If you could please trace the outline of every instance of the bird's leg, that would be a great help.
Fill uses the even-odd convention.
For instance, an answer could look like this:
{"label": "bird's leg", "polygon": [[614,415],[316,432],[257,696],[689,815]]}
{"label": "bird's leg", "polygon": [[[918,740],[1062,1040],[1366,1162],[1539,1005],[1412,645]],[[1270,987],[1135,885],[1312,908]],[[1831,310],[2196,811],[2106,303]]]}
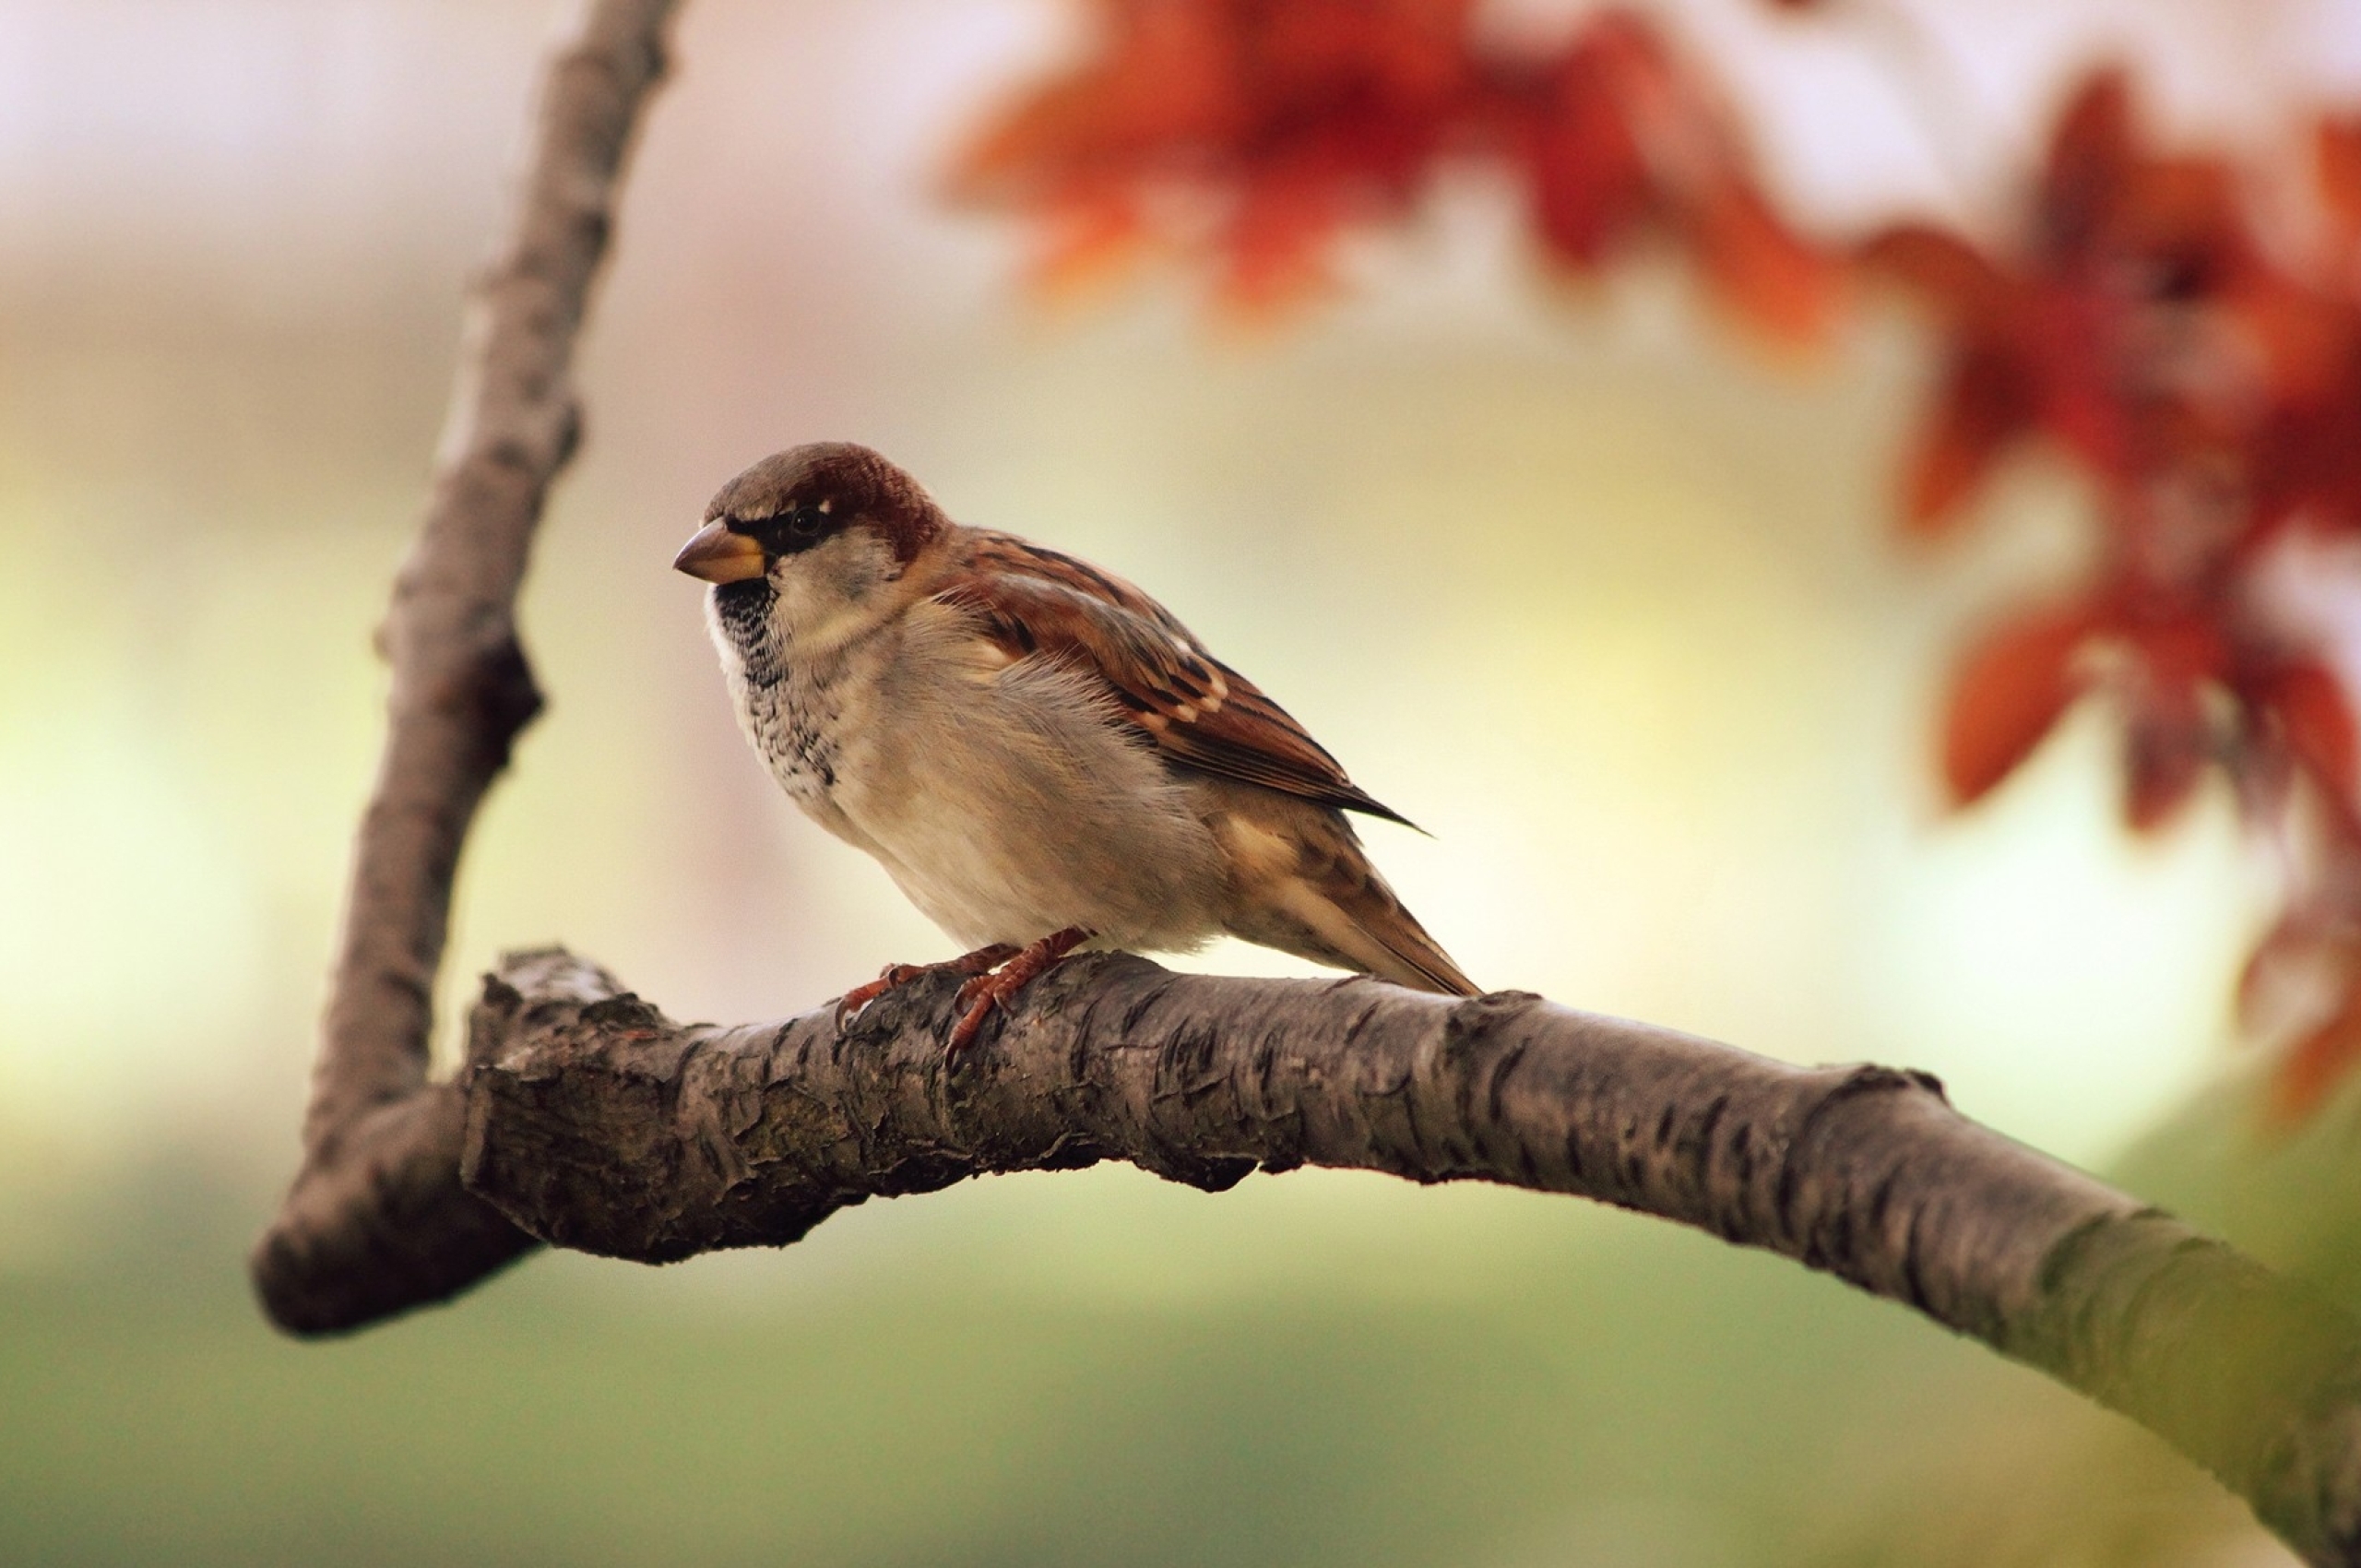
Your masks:
{"label": "bird's leg", "polygon": [[1043,937],[1017,952],[997,969],[977,974],[961,987],[956,1000],[965,1009],[948,1039],[945,1054],[955,1054],[971,1044],[994,1006],[1006,1006],[1014,994],[1064,958],[1074,948],[1089,940],[1093,933],[1081,927],[1070,927]]}
{"label": "bird's leg", "polygon": [[876,980],[848,991],[838,1000],[837,1019],[840,1027],[873,1001],[892,990],[935,972],[947,971],[971,977],[984,974],[1020,952],[1012,944],[997,944],[982,947],[949,960],[925,965],[894,964],[883,969]]}

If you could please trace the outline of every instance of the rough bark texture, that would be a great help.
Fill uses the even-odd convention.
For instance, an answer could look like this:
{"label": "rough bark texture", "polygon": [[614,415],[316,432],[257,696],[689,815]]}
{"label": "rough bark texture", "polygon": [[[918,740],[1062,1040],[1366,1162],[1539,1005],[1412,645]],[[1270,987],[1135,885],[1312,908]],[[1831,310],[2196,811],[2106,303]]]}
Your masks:
{"label": "rough bark texture", "polygon": [[1517,992],[1455,1002],[1369,981],[1306,982],[1182,976],[1123,955],[1074,959],[1029,990],[1005,1024],[970,1053],[945,1058],[954,981],[922,982],[885,997],[845,1028],[829,1009],[777,1024],[680,1027],[581,960],[552,949],[512,956],[486,983],[463,1084],[462,1180],[523,1229],[554,1244],[648,1263],[797,1240],[832,1213],[870,1197],[927,1193],[982,1172],[1072,1169],[1117,1158],[1208,1191],[1305,1164],[1381,1170],[1421,1182],[1483,1180],[1600,1199],[1776,1252],[1907,1305],[2139,1420],[2218,1475],[2313,1563],[2361,1563],[2361,1325],[2223,1244],[2108,1186],[1956,1115],[1927,1075],[1869,1065],[1801,1069],[1665,1029],[1579,1013]]}
{"label": "rough bark texture", "polygon": [[664,31],[674,0],[597,0],[544,74],[537,127],[508,239],[474,288],[462,356],[426,517],[397,580],[379,643],[391,669],[387,741],[361,829],[304,1133],[304,1160],[284,1210],[255,1249],[253,1277],[274,1318],[299,1328],[344,1320],[374,1299],[381,1311],[443,1294],[531,1243],[456,1184],[457,1107],[446,1089],[427,1088],[433,988],[445,944],[453,877],[475,810],[541,700],[514,630],[514,605],[548,488],[573,451],[580,423],[569,363],[592,279],[606,248],[622,166],[640,107],[662,74]]}

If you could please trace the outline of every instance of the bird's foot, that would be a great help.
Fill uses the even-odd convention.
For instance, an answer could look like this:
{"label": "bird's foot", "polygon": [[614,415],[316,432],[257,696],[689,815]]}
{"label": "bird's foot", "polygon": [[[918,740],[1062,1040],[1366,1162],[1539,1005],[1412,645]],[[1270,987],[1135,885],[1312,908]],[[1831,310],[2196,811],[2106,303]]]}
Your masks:
{"label": "bird's foot", "polygon": [[936,972],[946,971],[971,977],[982,975],[1018,955],[1020,950],[1012,944],[999,944],[979,948],[953,959],[927,965],[895,964],[884,968],[876,980],[848,991],[838,1001],[836,1016],[840,1028],[871,1003],[890,991]]}
{"label": "bird's foot", "polygon": [[977,973],[960,988],[956,1000],[964,1009],[949,1038],[945,1055],[954,1055],[972,1044],[994,1006],[1005,1007],[1019,991],[1062,960],[1072,950],[1091,938],[1092,932],[1074,926],[1042,938],[1017,951],[996,968]]}

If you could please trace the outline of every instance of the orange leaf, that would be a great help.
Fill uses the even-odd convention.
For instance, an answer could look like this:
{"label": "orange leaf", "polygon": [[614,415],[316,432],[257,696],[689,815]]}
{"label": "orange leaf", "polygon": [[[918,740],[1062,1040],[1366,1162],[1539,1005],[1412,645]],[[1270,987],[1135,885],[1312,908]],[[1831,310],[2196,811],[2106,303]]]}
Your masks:
{"label": "orange leaf", "polygon": [[2122,69],[2108,67],[2093,74],[2066,103],[2055,128],[2043,184],[2041,208],[2044,242],[2055,252],[2070,253],[2080,249],[2110,215],[2114,201],[2136,159],[2129,82]]}
{"label": "orange leaf", "polygon": [[2356,724],[2343,684],[2328,668],[2315,660],[2290,664],[2274,672],[2255,696],[2277,717],[2296,758],[2338,800],[2351,802],[2356,787]]}
{"label": "orange leaf", "polygon": [[1740,316],[1783,344],[1803,348],[1822,339],[1833,306],[1837,274],[1834,260],[1811,247],[1780,221],[1755,186],[1735,177],[1718,183],[1701,203],[1692,221],[1701,261],[1716,291]]}
{"label": "orange leaf", "polygon": [[952,193],[962,199],[1025,204],[1077,178],[1130,181],[1200,151],[1232,129],[1240,114],[1237,24],[1220,6],[1166,1],[1109,6],[1106,32],[1082,65],[1035,87],[981,128],[956,160],[949,177]]}
{"label": "orange leaf", "polygon": [[1870,273],[1892,279],[1919,295],[1924,303],[1964,321],[1980,324],[1995,323],[2005,314],[2015,288],[1996,264],[1957,235],[1921,225],[1904,224],[1879,232],[1856,251],[1857,263]]}
{"label": "orange leaf", "polygon": [[2333,117],[2322,120],[2316,131],[2317,171],[2320,193],[2346,242],[2361,232],[2361,117]]}
{"label": "orange leaf", "polygon": [[2293,914],[2285,914],[2250,954],[2242,967],[2235,990],[2236,1016],[2241,1028],[2253,1032],[2266,1022],[2266,1005],[2291,986],[2290,977],[2308,960],[2318,959],[2323,945],[2316,931]]}
{"label": "orange leaf", "polygon": [[2230,664],[2230,650],[2220,624],[2201,610],[2147,621],[2130,629],[2130,640],[2140,659],[2147,684],[2143,695],[2153,699],[2156,712],[2177,714],[2194,707],[2196,685],[2223,678]]}
{"label": "orange leaf", "polygon": [[2183,293],[2216,280],[2225,267],[2245,259],[2247,241],[2236,182],[2229,166],[2211,159],[2145,157],[2121,171],[2108,198],[2109,238],[2117,244],[2132,248],[2162,263],[2161,275],[2152,286],[2169,293]]}
{"label": "orange leaf", "polygon": [[1943,773],[1952,803],[1963,806],[1974,802],[2011,773],[2054,726],[2082,686],[2071,668],[2074,655],[2094,628],[2089,611],[2080,608],[2042,612],[2008,624],[1978,644],[1962,663],[1949,702],[1943,742]]}
{"label": "orange leaf", "polygon": [[2312,1117],[2361,1055],[2361,1008],[2356,1008],[2355,996],[2349,992],[2335,1014],[2290,1048],[2272,1074],[2265,1107],[2266,1119],[2281,1131],[2292,1130]]}
{"label": "orange leaf", "polygon": [[1140,252],[1144,236],[1141,214],[1128,196],[1119,191],[1096,191],[1074,196],[1045,214],[1045,235],[1031,267],[1030,284],[1047,293],[1072,293],[1104,281],[1120,273]]}
{"label": "orange leaf", "polygon": [[2033,427],[2032,398],[2017,363],[1990,344],[1969,346],[1953,363],[1931,417],[1905,466],[1904,508],[1905,525],[1913,531],[1933,535],[1952,520],[2006,446]]}
{"label": "orange leaf", "polygon": [[1222,284],[1224,303],[1245,319],[1264,319],[1320,291],[1330,279],[1324,255],[1342,218],[1327,188],[1316,175],[1298,174],[1294,177],[1268,177],[1252,183],[1240,197],[1226,237],[1228,263]]}
{"label": "orange leaf", "polygon": [[1584,268],[1596,267],[1649,208],[1654,196],[1637,138],[1608,84],[1596,47],[1579,42],[1559,67],[1527,147],[1536,222],[1544,242],[1558,257]]}

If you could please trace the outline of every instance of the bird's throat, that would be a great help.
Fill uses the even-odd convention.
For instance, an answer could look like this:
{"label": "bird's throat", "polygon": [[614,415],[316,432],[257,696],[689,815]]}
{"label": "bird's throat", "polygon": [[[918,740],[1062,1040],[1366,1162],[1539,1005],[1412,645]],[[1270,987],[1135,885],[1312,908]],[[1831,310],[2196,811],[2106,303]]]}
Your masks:
{"label": "bird's throat", "polygon": [[774,616],[777,594],[767,579],[756,577],[718,585],[711,592],[714,625],[736,655],[747,679],[758,685],[770,685],[783,674],[784,662]]}
{"label": "bird's throat", "polygon": [[734,638],[743,641],[764,635],[777,598],[776,591],[765,577],[753,577],[718,585],[712,591],[716,614],[722,624],[730,631]]}

